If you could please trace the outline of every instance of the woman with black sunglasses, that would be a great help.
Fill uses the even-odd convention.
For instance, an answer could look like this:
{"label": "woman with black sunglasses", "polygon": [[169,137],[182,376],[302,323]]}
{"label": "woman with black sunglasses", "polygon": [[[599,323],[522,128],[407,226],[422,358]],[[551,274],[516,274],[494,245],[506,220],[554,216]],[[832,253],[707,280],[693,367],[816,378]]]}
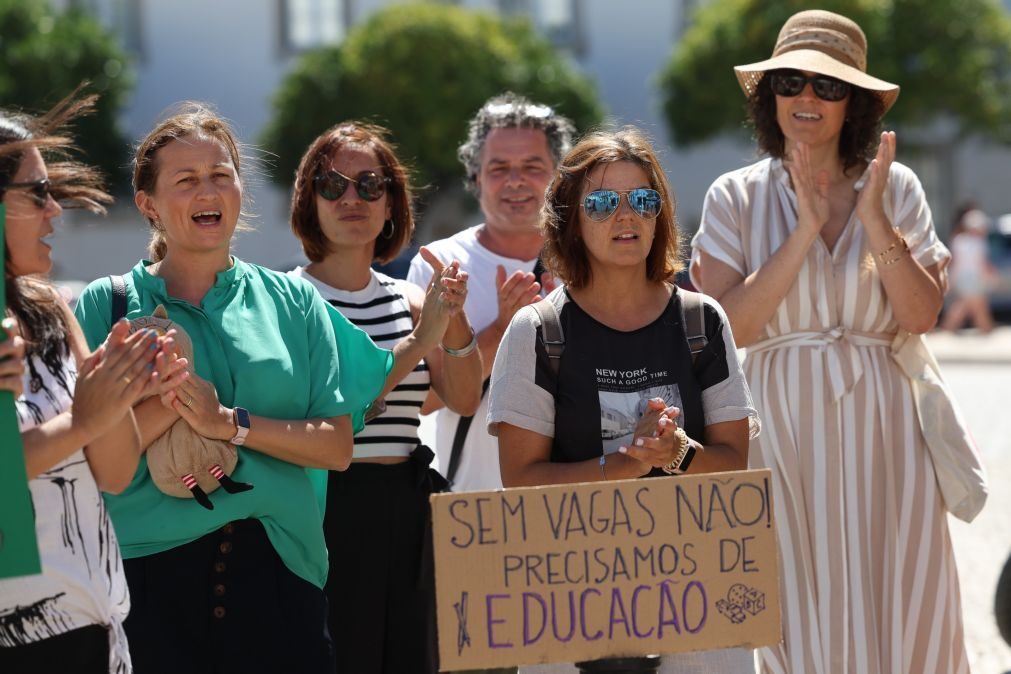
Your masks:
{"label": "woman with black sunglasses", "polygon": [[944,508],[916,412],[911,384],[892,357],[890,346],[898,332],[924,333],[933,327],[943,302],[949,254],[937,237],[923,189],[911,170],[895,162],[895,133],[880,133],[882,117],[897,99],[899,87],[868,75],[866,38],[857,24],[837,14],[816,10],[797,13],[784,24],[771,59],[735,68],[765,160],[720,177],[707,194],[699,232],[695,238],[692,271],[696,284],[723,303],[740,345],[747,347],[746,371],[765,430],[752,452],[752,465],[773,470],[782,573],[783,644],[761,651],[766,672],[967,672],[957,577]]}
{"label": "woman with black sunglasses", "polygon": [[[131,660],[122,626],[131,605],[118,544],[101,492],[118,493],[128,486],[140,455],[140,440],[131,406],[144,396],[164,392],[181,383],[179,372],[185,360],[168,365],[172,339],[141,330],[131,335],[126,321],[118,323],[92,354],[77,322],[61,296],[42,278],[52,269],[51,247],[43,240],[53,232],[52,222],[67,205],[104,214],[104,204],[111,201],[94,169],[68,160],[73,141],[59,132],[66,123],[92,110],[97,97],[78,97],[75,93],[40,118],[0,111],[0,190],[6,215],[4,268],[7,313],[3,323],[5,341],[0,344],[0,388],[13,392],[34,512],[41,573],[0,580],[0,672],[40,672],[125,673],[131,671]],[[18,324],[25,338],[17,336]]]}
{"label": "woman with black sunglasses", "polygon": [[145,449],[181,420],[202,437],[235,444],[238,456],[231,478],[254,486],[238,494],[222,489],[208,494],[214,509],[159,491],[144,459],[124,493],[106,500],[124,551],[127,580],[136,604],[125,625],[137,669],[147,672],[297,672],[329,674],[333,671],[333,646],[326,628],[327,553],[322,530],[326,469],[342,470],[350,463],[353,432],[361,428],[366,410],[379,392],[392,362],[388,352],[377,348],[366,335],[332,313],[310,283],[239,260],[230,248],[242,214],[244,164],[235,134],[226,121],[202,104],[190,103],[158,124],[137,146],[134,162],[135,205],[151,227],[150,259],[141,261],[124,277],[101,279],[87,286],[76,308],[89,340],[101,340],[110,327],[117,294],[128,319],[149,315],[161,304],[172,322],[184,329],[193,345],[194,363],[177,391],[139,403],[135,409]]}
{"label": "woman with black sunglasses", "polygon": [[[496,355],[489,395],[489,432],[498,436],[501,473],[505,487],[600,481],[744,469],[747,464],[749,440],[760,429],[723,311],[714,300],[676,287],[672,281],[682,266],[674,201],[665,175],[647,139],[636,129],[596,133],[583,138],[561,161],[546,194],[543,257],[547,268],[566,283],[540,303],[523,308],[513,318]],[[733,649],[665,658],[663,671],[744,671],[752,661],[751,651]],[[552,332],[543,317],[552,306],[565,346],[554,366],[545,344]]]}
{"label": "woman with black sunglasses", "polygon": [[337,650],[338,671],[370,674],[436,671],[434,584],[429,533],[428,495],[445,487],[444,479],[429,466],[434,454],[418,440],[420,407],[432,387],[453,411],[472,415],[480,402],[482,369],[476,338],[462,307],[467,295],[467,274],[455,261],[446,267],[423,247],[420,252],[436,271],[427,290],[372,270],[371,263],[392,261],[410,240],[414,226],[409,178],[381,127],[347,121],[324,132],[309,146],[297,170],[290,223],[311,263],[290,273],[310,281],[329,303],[383,347],[393,349],[394,365],[380,399],[363,431],[355,436],[352,463],[345,472],[330,471],[324,529],[330,554],[330,572],[327,586],[330,631]]}

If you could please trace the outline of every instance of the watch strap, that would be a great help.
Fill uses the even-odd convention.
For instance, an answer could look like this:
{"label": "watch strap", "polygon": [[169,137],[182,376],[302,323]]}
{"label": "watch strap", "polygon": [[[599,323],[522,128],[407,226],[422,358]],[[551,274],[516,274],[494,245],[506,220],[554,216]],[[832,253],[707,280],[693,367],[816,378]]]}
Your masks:
{"label": "watch strap", "polygon": [[240,406],[233,409],[233,420],[236,426],[236,434],[230,441],[233,445],[240,446],[244,445],[247,436],[250,428],[250,419],[248,411]]}

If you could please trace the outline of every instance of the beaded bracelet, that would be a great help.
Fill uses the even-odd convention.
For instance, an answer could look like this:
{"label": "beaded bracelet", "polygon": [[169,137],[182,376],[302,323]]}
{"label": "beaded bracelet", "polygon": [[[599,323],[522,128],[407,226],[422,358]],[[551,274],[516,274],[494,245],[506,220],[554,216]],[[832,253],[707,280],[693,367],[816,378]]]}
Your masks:
{"label": "beaded bracelet", "polygon": [[475,332],[471,328],[471,340],[467,345],[459,349],[454,349],[446,346],[440,341],[440,346],[447,355],[460,358],[468,356],[477,349],[477,337]]}

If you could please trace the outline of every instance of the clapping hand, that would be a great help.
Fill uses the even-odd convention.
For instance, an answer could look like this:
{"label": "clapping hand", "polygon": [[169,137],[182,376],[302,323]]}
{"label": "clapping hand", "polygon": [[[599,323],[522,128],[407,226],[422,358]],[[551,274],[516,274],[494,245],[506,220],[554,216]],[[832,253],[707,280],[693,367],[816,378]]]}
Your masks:
{"label": "clapping hand", "polygon": [[896,150],[896,137],[895,132],[883,132],[875,159],[871,161],[866,182],[859,194],[856,207],[857,215],[861,222],[865,224],[886,219],[884,208],[884,193],[887,183],[891,165],[895,158]]}
{"label": "clapping hand", "polygon": [[634,432],[632,443],[626,447],[620,447],[619,451],[642,464],[642,475],[646,474],[653,468],[659,468],[670,463],[676,456],[677,451],[675,447],[676,440],[674,432],[677,428],[676,418],[680,416],[680,408],[667,405],[662,398],[653,398],[648,401],[647,409],[639,421]]}
{"label": "clapping hand", "polygon": [[469,276],[467,272],[461,270],[459,261],[454,260],[447,266],[426,247],[421,247],[420,252],[422,258],[430,264],[434,271],[431,281],[427,289],[415,335],[427,344],[434,346],[442,339],[451,319],[461,313],[467,296],[467,283]]}
{"label": "clapping hand", "polygon": [[19,398],[23,393],[23,387],[25,343],[21,336],[17,320],[11,317],[2,320],[2,328],[6,338],[0,344],[0,390],[7,390],[13,393],[14,398]]}
{"label": "clapping hand", "polygon": [[810,162],[810,147],[805,143],[797,143],[786,166],[790,174],[797,199],[798,219],[798,227],[818,235],[830,218],[830,207],[828,193],[828,173],[824,169],[815,173]]}

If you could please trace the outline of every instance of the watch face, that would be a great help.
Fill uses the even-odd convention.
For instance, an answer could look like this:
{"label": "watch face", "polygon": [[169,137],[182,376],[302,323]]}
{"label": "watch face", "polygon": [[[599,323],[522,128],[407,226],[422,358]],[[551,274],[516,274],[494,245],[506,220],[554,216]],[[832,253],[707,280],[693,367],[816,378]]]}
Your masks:
{"label": "watch face", "polygon": [[236,422],[239,427],[247,429],[250,427],[250,419],[248,411],[246,409],[239,407],[235,407]]}

